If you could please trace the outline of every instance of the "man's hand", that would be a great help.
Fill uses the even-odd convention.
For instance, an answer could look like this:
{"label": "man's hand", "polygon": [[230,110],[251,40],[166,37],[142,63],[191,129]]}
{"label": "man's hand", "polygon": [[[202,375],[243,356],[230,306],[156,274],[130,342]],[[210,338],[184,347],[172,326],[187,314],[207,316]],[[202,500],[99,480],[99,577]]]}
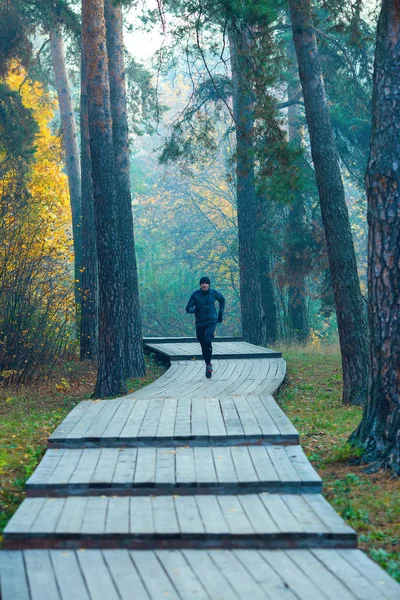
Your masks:
{"label": "man's hand", "polygon": [[222,323],[223,319],[223,315],[222,314],[218,314],[218,322],[221,323]]}

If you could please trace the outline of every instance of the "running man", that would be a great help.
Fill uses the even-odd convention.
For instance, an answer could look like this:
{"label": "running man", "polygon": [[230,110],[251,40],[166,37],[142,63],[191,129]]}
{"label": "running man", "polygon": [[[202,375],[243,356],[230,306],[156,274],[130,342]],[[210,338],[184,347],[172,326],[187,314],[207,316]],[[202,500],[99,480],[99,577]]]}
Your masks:
{"label": "running man", "polygon": [[[193,292],[186,307],[186,313],[195,313],[196,335],[202,349],[202,353],[206,364],[206,377],[211,379],[212,373],[212,365],[211,361],[212,355],[212,342],[217,324],[222,322],[225,303],[225,299],[222,294],[210,288],[210,278],[204,275],[200,280],[200,289]],[[215,304],[216,300],[219,304],[219,309],[217,315]]]}

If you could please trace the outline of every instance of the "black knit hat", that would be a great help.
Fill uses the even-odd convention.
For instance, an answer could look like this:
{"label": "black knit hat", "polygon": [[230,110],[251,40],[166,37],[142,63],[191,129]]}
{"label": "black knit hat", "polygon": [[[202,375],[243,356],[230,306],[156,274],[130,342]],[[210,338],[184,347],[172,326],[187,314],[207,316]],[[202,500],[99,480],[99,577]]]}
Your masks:
{"label": "black knit hat", "polygon": [[210,281],[209,277],[205,276],[204,276],[200,278],[200,285],[204,283],[208,284],[209,285],[210,285]]}

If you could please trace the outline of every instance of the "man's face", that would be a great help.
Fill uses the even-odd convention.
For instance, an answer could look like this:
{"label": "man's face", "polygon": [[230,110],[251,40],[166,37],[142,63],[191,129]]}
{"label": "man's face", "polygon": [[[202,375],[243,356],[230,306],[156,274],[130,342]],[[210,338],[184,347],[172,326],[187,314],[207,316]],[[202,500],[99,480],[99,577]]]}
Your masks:
{"label": "man's face", "polygon": [[210,285],[207,283],[201,283],[201,285],[200,286],[203,291],[207,291],[209,289]]}

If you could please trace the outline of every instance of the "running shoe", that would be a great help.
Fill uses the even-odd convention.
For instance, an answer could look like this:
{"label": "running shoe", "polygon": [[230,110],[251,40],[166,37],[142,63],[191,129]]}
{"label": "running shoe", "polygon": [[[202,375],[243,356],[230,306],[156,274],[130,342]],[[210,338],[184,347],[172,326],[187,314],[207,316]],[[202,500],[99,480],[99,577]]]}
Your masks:
{"label": "running shoe", "polygon": [[211,364],[207,364],[206,367],[206,376],[207,378],[211,378],[212,376],[212,371],[213,373],[212,366]]}

